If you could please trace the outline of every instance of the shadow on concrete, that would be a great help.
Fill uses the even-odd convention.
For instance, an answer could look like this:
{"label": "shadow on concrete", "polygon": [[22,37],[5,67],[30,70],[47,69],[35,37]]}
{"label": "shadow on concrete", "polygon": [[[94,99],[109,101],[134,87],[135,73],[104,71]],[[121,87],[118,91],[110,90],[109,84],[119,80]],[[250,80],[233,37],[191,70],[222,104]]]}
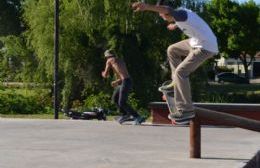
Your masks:
{"label": "shadow on concrete", "polygon": [[245,163],[249,161],[249,159],[235,158],[219,158],[215,157],[217,158],[213,157],[201,157],[201,159],[212,160],[227,160],[236,161],[240,161]]}
{"label": "shadow on concrete", "polygon": [[[189,127],[189,124],[183,125],[179,125],[163,124],[157,124],[147,123],[143,123],[140,125],[135,125],[130,122],[125,122],[127,123],[123,123],[122,125],[126,125],[141,126],[148,126],[163,127]],[[213,125],[201,125],[202,128],[236,128],[231,126]]]}
{"label": "shadow on concrete", "polygon": [[155,127],[189,127],[189,125],[178,125],[164,124],[155,124],[147,123],[143,123],[140,125],[135,125],[131,123],[124,123],[121,125],[126,125],[139,126],[149,127],[148,126],[152,127],[150,126]]}

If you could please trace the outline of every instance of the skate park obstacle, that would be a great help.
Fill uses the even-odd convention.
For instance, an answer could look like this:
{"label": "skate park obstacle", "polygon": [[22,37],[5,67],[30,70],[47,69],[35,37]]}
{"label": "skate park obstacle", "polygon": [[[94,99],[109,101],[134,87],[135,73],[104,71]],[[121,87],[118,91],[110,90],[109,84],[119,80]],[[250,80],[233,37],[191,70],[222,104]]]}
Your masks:
{"label": "skate park obstacle", "polygon": [[[228,103],[194,103],[195,107],[196,117],[191,121],[189,125],[190,129],[190,158],[201,158],[201,125],[205,125],[226,126],[237,127],[254,131],[260,132],[260,104],[250,104]],[[152,114],[152,122],[159,125],[161,120],[163,124],[170,123],[170,122],[167,118],[169,111],[165,102],[152,102],[149,104],[149,108]],[[154,117],[158,117],[157,119]]]}

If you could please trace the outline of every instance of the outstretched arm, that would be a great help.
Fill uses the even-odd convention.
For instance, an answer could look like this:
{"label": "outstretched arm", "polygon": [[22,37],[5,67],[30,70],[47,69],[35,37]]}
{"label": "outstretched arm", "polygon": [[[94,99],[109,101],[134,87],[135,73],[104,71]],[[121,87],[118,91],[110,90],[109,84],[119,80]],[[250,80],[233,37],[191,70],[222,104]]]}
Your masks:
{"label": "outstretched arm", "polygon": [[164,14],[170,14],[171,10],[171,8],[167,6],[159,5],[153,5],[147,4],[140,2],[136,2],[132,4],[132,8],[133,8],[135,12],[144,11],[150,11],[159,13]]}
{"label": "outstretched arm", "polygon": [[171,16],[174,20],[175,21],[180,21],[178,22],[186,21],[187,19],[187,12],[184,10],[175,10],[168,6],[160,5],[153,5],[147,4],[140,2],[136,2],[132,4],[132,8],[133,8],[135,12],[144,11],[150,11],[159,13],[161,17],[162,16],[164,15]]}

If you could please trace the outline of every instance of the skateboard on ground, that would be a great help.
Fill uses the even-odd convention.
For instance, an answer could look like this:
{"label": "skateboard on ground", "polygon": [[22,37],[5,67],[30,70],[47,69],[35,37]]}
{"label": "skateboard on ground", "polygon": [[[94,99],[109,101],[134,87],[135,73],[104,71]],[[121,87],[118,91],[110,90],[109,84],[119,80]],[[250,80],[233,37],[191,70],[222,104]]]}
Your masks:
{"label": "skateboard on ground", "polygon": [[[172,90],[163,90],[157,89],[161,92],[162,92],[165,98],[168,108],[170,112],[170,113],[174,113],[175,109],[174,100],[174,92],[173,88]],[[169,80],[167,81],[166,81],[161,85],[164,86],[165,86],[171,83],[173,81]],[[175,125],[176,125],[176,124],[175,120],[171,120],[172,124]]]}

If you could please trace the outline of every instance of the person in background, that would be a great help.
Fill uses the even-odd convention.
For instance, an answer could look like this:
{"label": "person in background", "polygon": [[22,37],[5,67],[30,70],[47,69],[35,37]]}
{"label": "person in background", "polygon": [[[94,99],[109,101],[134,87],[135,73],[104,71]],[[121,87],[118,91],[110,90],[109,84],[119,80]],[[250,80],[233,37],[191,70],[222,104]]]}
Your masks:
{"label": "person in background", "polygon": [[113,50],[106,50],[104,54],[104,55],[106,59],[106,64],[105,69],[102,73],[102,77],[106,78],[110,75],[109,74],[110,69],[112,69],[117,79],[111,82],[112,87],[114,87],[114,92],[112,97],[112,101],[116,104],[119,109],[119,110],[122,115],[116,120],[121,124],[132,119],[133,116],[135,126],[136,125],[139,125],[146,120],[142,117],[135,111],[133,109],[127,102],[129,93],[132,88],[132,81],[130,77],[125,63],[122,59],[118,58]]}

